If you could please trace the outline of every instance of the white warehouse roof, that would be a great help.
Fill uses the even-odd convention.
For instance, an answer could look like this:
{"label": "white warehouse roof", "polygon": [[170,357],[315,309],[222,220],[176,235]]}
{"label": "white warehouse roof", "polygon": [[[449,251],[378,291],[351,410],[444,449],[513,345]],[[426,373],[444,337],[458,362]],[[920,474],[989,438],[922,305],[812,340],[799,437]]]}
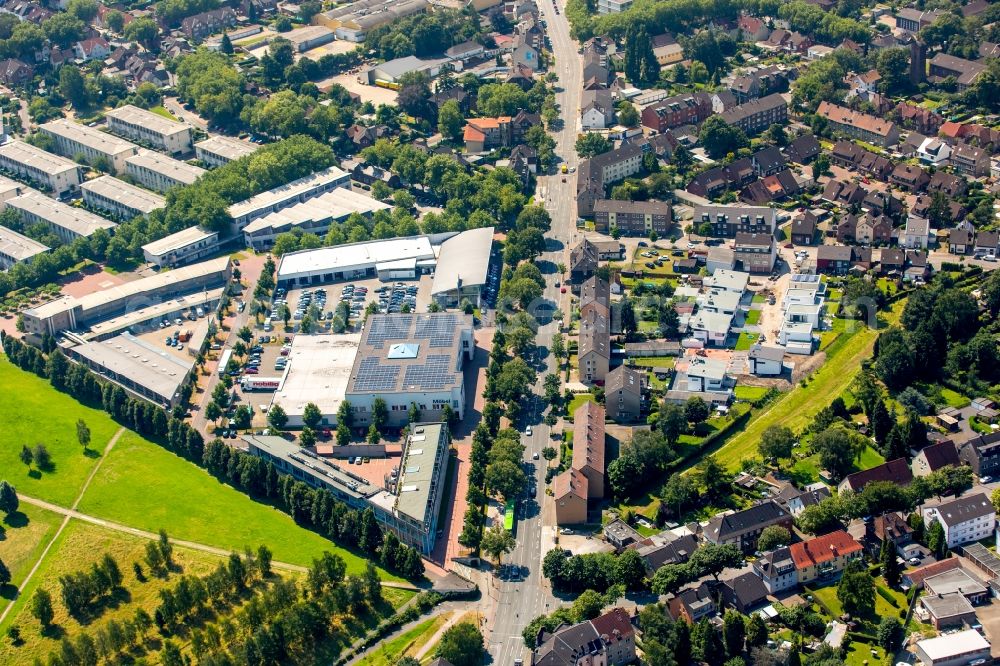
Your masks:
{"label": "white warehouse roof", "polygon": [[441,247],[431,290],[432,295],[458,289],[460,280],[463,285],[484,285],[487,280],[487,274],[493,241],[494,227],[487,227],[465,231],[445,241]]}
{"label": "white warehouse roof", "polygon": [[283,255],[277,270],[277,281],[283,281],[295,279],[300,276],[355,270],[366,267],[408,258],[418,260],[436,260],[434,250],[427,236],[409,237],[357,243],[291,253]]}

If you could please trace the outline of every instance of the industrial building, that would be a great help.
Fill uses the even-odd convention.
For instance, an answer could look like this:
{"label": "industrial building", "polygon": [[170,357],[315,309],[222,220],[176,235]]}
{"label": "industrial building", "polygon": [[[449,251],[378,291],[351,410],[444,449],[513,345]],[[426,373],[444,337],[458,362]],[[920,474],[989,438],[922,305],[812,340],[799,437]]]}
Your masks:
{"label": "industrial building", "polygon": [[165,192],[173,187],[190,185],[206,172],[204,169],[150,150],[140,149],[137,154],[129,157],[125,160],[127,173],[144,186],[156,191]]}
{"label": "industrial building", "polygon": [[81,184],[81,189],[84,201],[89,207],[106,211],[118,218],[125,220],[140,216],[148,216],[152,211],[165,207],[166,203],[165,198],[152,192],[138,187],[109,175],[104,175]]}
{"label": "industrial building", "polygon": [[280,405],[288,417],[288,428],[302,428],[305,405],[311,402],[316,405],[323,416],[322,425],[334,426],[339,408],[345,398],[348,385],[361,340],[361,334],[299,335],[293,337],[292,346],[287,356],[288,364],[280,386],[272,398],[272,405]]}
{"label": "industrial building", "polygon": [[178,356],[164,349],[132,335],[128,331],[103,341],[93,341],[78,345],[63,347],[70,358],[88,367],[102,377],[116,383],[133,395],[169,409],[180,402],[185,384],[190,380],[196,361],[193,355]]}
{"label": "industrial building", "polygon": [[81,182],[81,167],[71,160],[48,152],[19,140],[14,139],[0,146],[0,169],[19,177],[33,182],[50,191],[56,196],[60,197],[77,190]]}
{"label": "industrial building", "polygon": [[39,129],[53,139],[55,152],[71,159],[81,154],[89,164],[94,165],[98,160],[106,162],[109,169],[115,173],[123,173],[126,169],[126,159],[138,153],[139,147],[133,143],[99,130],[64,119],[58,119],[41,125]]}
{"label": "industrial building", "polygon": [[64,243],[70,243],[80,237],[89,237],[99,229],[112,231],[117,225],[113,222],[83,209],[69,205],[46,196],[34,190],[29,191],[6,202],[7,206],[20,212],[25,224],[41,223],[47,225]]}
{"label": "industrial building", "polygon": [[278,266],[276,278],[279,285],[292,288],[299,286],[323,284],[343,280],[377,277],[383,280],[413,279],[422,274],[434,273],[431,296],[442,305],[458,304],[465,298],[478,304],[481,288],[486,284],[488,267],[492,252],[493,232],[492,227],[461,232],[363,242],[289,253],[282,256]]}
{"label": "industrial building", "polygon": [[109,129],[114,133],[147,144],[171,154],[183,154],[192,151],[192,127],[130,104],[107,112],[106,117]]}
{"label": "industrial building", "polygon": [[257,149],[257,145],[242,141],[238,139],[220,135],[216,135],[203,140],[194,145],[196,157],[209,168],[218,167],[245,156],[251,154]]}
{"label": "industrial building", "polygon": [[418,72],[426,73],[428,77],[435,78],[440,72],[443,65],[453,62],[450,58],[419,58],[413,55],[409,55],[380,63],[369,68],[364,74],[367,78],[365,82],[374,86],[377,82],[388,83],[397,83],[405,75]]}
{"label": "industrial building", "polygon": [[444,241],[441,245],[432,283],[431,294],[434,301],[446,308],[459,306],[466,299],[478,308],[480,304],[482,289],[488,279],[488,271],[492,255],[494,227],[486,227],[462,232]]}
{"label": "industrial building", "polygon": [[350,186],[350,174],[335,165],[261,193],[229,207],[228,212],[234,221],[235,231],[241,231],[252,221],[337,188]]}
{"label": "industrial building", "polygon": [[218,232],[205,230],[197,226],[193,226],[142,246],[143,253],[146,260],[161,268],[179,266],[187,264],[215,253],[219,247],[219,237]]}
{"label": "industrial building", "polygon": [[273,244],[278,234],[290,231],[295,228],[323,237],[334,223],[344,221],[353,213],[369,216],[378,210],[391,210],[391,206],[363,193],[340,187],[251,221],[243,230],[246,245],[258,251],[268,250]]}
{"label": "industrial building", "polygon": [[398,0],[392,3],[387,3],[383,0],[360,0],[360,1],[341,6],[316,15],[313,19],[315,23],[335,31],[336,38],[353,42],[363,42],[369,31],[400,19],[426,10],[431,4],[426,0]]}
{"label": "industrial building", "polygon": [[50,248],[30,238],[0,225],[0,270],[6,270],[19,263],[30,262],[33,257],[48,251]]}
{"label": "industrial building", "polygon": [[[228,256],[216,259],[154,275],[77,297],[67,296],[23,311],[23,318],[27,335],[39,339],[46,334],[56,335],[63,331],[90,328],[105,320],[117,318],[113,326],[98,327],[94,332],[99,338],[121,330],[132,324],[166,316],[218,298],[232,274]],[[196,295],[192,299],[184,295]]]}
{"label": "industrial building", "polygon": [[372,509],[381,527],[392,532],[404,543],[427,555],[433,550],[437,529],[437,521],[445,486],[444,479],[449,446],[448,426],[444,423],[418,423],[408,436],[397,474],[385,480],[384,487],[377,486],[337,464],[280,437],[247,435],[243,437],[250,453],[272,462],[280,474],[287,474],[313,487],[328,489],[338,501],[358,510]]}
{"label": "industrial building", "polygon": [[282,34],[282,38],[289,40],[297,53],[303,53],[309,50],[334,41],[335,37],[334,32],[330,29],[324,26],[318,25],[313,25],[294,29],[288,32]]}

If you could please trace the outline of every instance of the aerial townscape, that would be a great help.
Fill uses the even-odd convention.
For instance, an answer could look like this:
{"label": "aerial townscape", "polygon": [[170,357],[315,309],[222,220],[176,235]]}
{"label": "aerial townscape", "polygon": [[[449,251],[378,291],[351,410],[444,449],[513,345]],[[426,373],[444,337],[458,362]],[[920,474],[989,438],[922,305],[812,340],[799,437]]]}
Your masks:
{"label": "aerial townscape", "polygon": [[1000,662],[1000,1],[973,0],[0,0],[0,664],[222,666],[977,666]]}

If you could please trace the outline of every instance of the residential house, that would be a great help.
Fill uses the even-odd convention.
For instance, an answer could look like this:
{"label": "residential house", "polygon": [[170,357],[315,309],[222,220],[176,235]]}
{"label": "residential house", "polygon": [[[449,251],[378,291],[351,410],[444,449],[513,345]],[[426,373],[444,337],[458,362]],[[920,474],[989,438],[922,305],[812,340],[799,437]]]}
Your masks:
{"label": "residential house", "polygon": [[533,148],[524,144],[519,144],[512,149],[508,162],[508,167],[520,176],[522,182],[526,187],[531,181],[531,177],[537,173],[538,167],[538,158],[537,151]]}
{"label": "residential house", "polygon": [[522,110],[514,116],[504,116],[493,118],[469,118],[463,136],[467,153],[479,153],[499,147],[513,147],[523,142],[526,133],[529,128],[540,123],[540,117],[536,114],[529,113]]}
{"label": "residential house", "polygon": [[377,139],[388,135],[390,130],[387,126],[383,125],[366,126],[358,124],[353,124],[345,130],[345,134],[357,149],[363,149],[371,146],[375,143]]}
{"label": "residential house", "polygon": [[776,524],[791,531],[792,526],[792,516],[774,500],[766,500],[758,505],[726,515],[717,516],[709,521],[704,530],[704,540],[717,545],[734,544],[744,552],[752,552],[756,549],[757,539],[765,528]]}
{"label": "residential house", "polygon": [[831,130],[886,148],[896,144],[899,139],[899,131],[895,123],[875,116],[854,111],[847,108],[832,104],[824,100],[820,104],[817,110],[817,115],[826,119]]}
{"label": "residential house", "polygon": [[818,223],[817,217],[808,211],[793,220],[790,230],[791,241],[794,245],[805,246],[809,246],[814,245]]}
{"label": "residential house", "polygon": [[998,246],[1000,246],[1000,232],[996,231],[979,231],[976,236],[976,240],[974,250],[974,255],[985,257],[985,256],[994,257],[998,257]]}
{"label": "residential house", "polygon": [[111,54],[112,50],[111,45],[102,37],[96,36],[76,42],[73,47],[73,53],[78,61],[87,62],[94,60],[103,60]]}
{"label": "residential house", "polygon": [[439,90],[430,96],[429,101],[434,107],[436,111],[440,112],[441,107],[448,101],[455,101],[464,115],[468,115],[472,108],[475,97],[467,92],[461,87],[457,85],[443,90]]}
{"label": "residential house", "polygon": [[890,176],[889,180],[890,184],[909,192],[916,193],[925,189],[930,180],[929,175],[921,168],[904,163],[900,163],[895,168]]}
{"label": "residential house", "polygon": [[770,35],[771,31],[763,20],[748,14],[741,14],[737,21],[737,25],[745,40],[755,42],[766,40]]}
{"label": "residential house", "polygon": [[874,154],[847,140],[840,140],[835,144],[830,156],[832,163],[849,169],[856,169],[862,173],[880,180],[884,180],[892,170],[893,165],[887,158]]}
{"label": "residential house", "polygon": [[606,318],[610,317],[611,310],[610,289],[608,282],[594,275],[584,282],[580,287],[579,310],[582,317],[589,317],[592,313],[596,313]]}
{"label": "residential house", "polygon": [[881,250],[880,261],[880,272],[884,275],[893,272],[901,273],[905,266],[905,253],[902,249],[896,248],[885,248]]}
{"label": "residential house", "polygon": [[928,445],[916,454],[912,460],[912,471],[914,475],[919,477],[926,476],[946,466],[956,466],[961,464],[955,444],[950,440],[946,439],[938,443]]}
{"label": "residential house", "polygon": [[950,230],[948,243],[949,253],[957,255],[963,255],[972,253],[974,249],[975,237],[975,229],[973,225],[967,221],[962,221],[957,227]]}
{"label": "residential house", "polygon": [[587,217],[593,214],[595,201],[605,198],[605,187],[639,172],[642,166],[643,147],[628,145],[596,156],[582,162],[579,168],[577,182],[577,208],[578,216]]}
{"label": "residential house", "polygon": [[900,100],[894,108],[894,112],[903,126],[929,136],[936,135],[944,120],[942,116],[929,109],[905,102]]}
{"label": "residential house", "polygon": [[858,182],[854,181],[845,181],[830,179],[824,187],[824,189],[820,196],[822,200],[845,208],[849,208],[855,206],[860,206],[867,194],[867,190]]}
{"label": "residential house", "polygon": [[752,562],[753,571],[760,578],[769,594],[775,594],[796,587],[798,583],[797,570],[790,549],[785,546],[767,552]]}
{"label": "residential house", "polygon": [[668,33],[652,36],[651,41],[653,52],[658,64],[661,68],[677,64],[684,59],[683,48],[671,34]]}
{"label": "residential house", "polygon": [[596,246],[589,240],[584,238],[578,245],[571,250],[570,259],[570,274],[572,282],[582,282],[595,274],[598,266],[598,254]]}
{"label": "residential house", "polygon": [[598,259],[601,261],[617,261],[623,259],[625,250],[624,244],[616,240],[612,239],[610,240],[596,240],[592,241],[598,252]]}
{"label": "residential house", "polygon": [[602,531],[606,541],[620,551],[631,545],[640,541],[643,539],[642,535],[621,519],[616,518],[603,526]]}
{"label": "residential house", "polygon": [[556,521],[558,525],[582,524],[587,522],[588,500],[588,479],[581,472],[571,467],[553,478],[553,492],[556,508]]}
{"label": "residential house", "polygon": [[775,241],[773,235],[769,233],[754,233],[738,232],[735,239],[734,252],[736,260],[742,263],[742,270],[751,273],[769,273],[774,267],[777,254]]}
{"label": "residential house", "polygon": [[896,27],[901,30],[912,33],[917,33],[922,28],[932,23],[939,17],[944,14],[940,11],[923,11],[906,7],[899,10],[895,16],[896,22]]}
{"label": "residential house", "polygon": [[971,61],[939,51],[929,62],[928,80],[933,83],[938,83],[946,78],[953,77],[956,81],[958,91],[962,92],[975,83],[986,69],[985,63],[977,61]]}
{"label": "residential house", "polygon": [[776,501],[794,517],[800,515],[807,507],[817,505],[823,500],[831,496],[830,490],[825,484],[818,482],[808,485],[803,489],[799,489],[790,483],[786,483],[771,497]]}
{"label": "residential house", "polygon": [[868,245],[886,245],[891,241],[893,225],[891,220],[884,216],[877,217],[870,214],[865,214],[861,217],[848,213],[837,226],[837,239],[839,243],[856,243]]}
{"label": "residential house", "polygon": [[587,314],[581,312],[578,353],[579,373],[580,381],[587,384],[598,384],[603,383],[609,370],[611,351],[609,317],[600,312],[594,311]]}
{"label": "residential house", "polygon": [[809,38],[797,32],[792,32],[782,29],[775,29],[763,43],[765,46],[791,53],[797,53],[804,54],[813,43]]}
{"label": "residential house", "polygon": [[934,138],[925,138],[916,149],[916,155],[923,163],[935,166],[941,166],[948,163],[952,152],[951,146],[940,139]]}
{"label": "residential house", "polygon": [[693,214],[693,223],[698,232],[707,231],[707,235],[718,237],[735,238],[739,233],[750,234],[764,234],[773,235],[776,228],[775,208],[767,207],[739,206],[720,206],[695,206]]}
{"label": "residential house", "polygon": [[908,485],[913,479],[912,473],[905,459],[898,458],[872,468],[847,475],[838,486],[838,491],[851,490],[858,493],[869,483],[876,481],[887,481],[902,486]]}
{"label": "residential house", "polygon": [[667,601],[667,611],[674,620],[683,620],[692,625],[698,623],[701,619],[714,615],[718,610],[715,600],[716,596],[710,582],[706,580],[699,580],[683,588]]}
{"label": "residential house", "polygon": [[708,345],[722,346],[726,344],[733,321],[733,316],[720,313],[716,313],[702,309],[695,313],[689,320],[689,326],[692,337]]}
{"label": "residential house", "polygon": [[799,585],[807,585],[814,582],[822,582],[838,577],[850,562],[863,559],[864,547],[842,529],[805,541],[791,544],[790,552],[796,568]]}
{"label": "residential house", "polygon": [[581,107],[581,126],[583,130],[603,129],[614,123],[615,109],[612,93],[606,89],[598,89],[596,90],[584,90],[582,94]]}
{"label": "residential house", "polygon": [[686,125],[698,125],[713,113],[711,97],[704,93],[696,93],[669,97],[642,109],[641,118],[642,125],[660,133],[670,129]]}
{"label": "residential house", "polygon": [[18,87],[30,81],[34,75],[34,68],[20,60],[15,58],[0,60],[0,82],[9,87]]}
{"label": "residential house", "polygon": [[937,170],[931,177],[926,190],[931,193],[940,191],[950,199],[959,198],[964,196],[967,190],[967,183],[963,178],[941,170]]}
{"label": "residential house", "polygon": [[776,376],[783,374],[783,366],[784,348],[776,346],[756,344],[748,351],[748,362],[751,374],[759,376]]}
{"label": "residential house", "polygon": [[605,380],[605,406],[608,418],[617,423],[626,423],[638,421],[641,417],[647,380],[646,373],[638,371],[632,368],[622,365],[609,372]]}
{"label": "residential house", "polygon": [[532,666],[581,666],[587,664],[606,666],[622,666],[636,660],[635,631],[628,613],[622,608],[615,608],[610,611],[593,619],[571,625],[560,624],[551,635],[543,629],[538,636],[531,660]]}
{"label": "residential house", "polygon": [[924,508],[922,512],[923,517],[928,526],[935,520],[944,528],[948,547],[953,548],[992,536],[996,527],[996,510],[986,493],[976,493],[934,506]]}
{"label": "residential house", "polygon": [[897,218],[904,210],[903,202],[899,199],[892,195],[891,190],[881,190],[873,189],[866,194],[861,204],[861,209],[872,215],[877,216],[885,216],[891,218]]}
{"label": "residential house", "polygon": [[763,178],[780,172],[786,170],[787,164],[785,157],[782,155],[779,149],[773,146],[768,146],[759,150],[755,153],[751,155],[751,162],[757,176]]}
{"label": "residential house", "polygon": [[727,392],[727,362],[716,359],[696,356],[689,361],[687,372],[687,391],[696,393]]}
{"label": "residential house", "polygon": [[845,275],[850,268],[852,257],[852,248],[844,245],[819,245],[817,252],[817,272],[820,273],[838,275]]}
{"label": "residential house", "polygon": [[738,189],[754,181],[757,177],[754,171],[750,158],[740,158],[724,166],[709,169],[694,177],[686,188],[688,192],[705,197],[712,197],[720,195],[728,189]]}
{"label": "residential house", "polygon": [[769,593],[761,578],[751,569],[733,577],[721,579],[721,596],[724,602],[741,613],[747,614],[758,607],[764,604]]}
{"label": "residential house", "polygon": [[951,627],[971,626],[978,623],[975,609],[964,595],[957,591],[951,593],[936,595],[926,595],[920,598],[920,602],[929,616],[932,624],[939,631]]}
{"label": "residential house", "polygon": [[756,100],[751,100],[719,115],[726,123],[740,128],[750,137],[768,128],[773,124],[782,124],[787,121],[787,102],[782,95],[775,93]]}
{"label": "residential house", "polygon": [[604,495],[605,461],[605,408],[596,402],[586,401],[575,410],[573,416],[573,450],[572,467],[583,474],[588,480],[588,499],[602,499]]}
{"label": "residential house", "polygon": [[952,167],[961,174],[974,178],[990,176],[990,156],[987,150],[963,142],[955,143],[950,160]]}
{"label": "residential house", "polygon": [[910,249],[927,249],[929,242],[929,220],[912,214],[909,215],[902,235],[900,239],[900,245],[905,248]]}
{"label": "residential house", "polygon": [[181,29],[188,39],[199,41],[212,34],[217,33],[236,24],[237,18],[235,11],[228,7],[223,7],[190,16],[181,21]]}
{"label": "residential house", "polygon": [[864,100],[868,101],[873,93],[878,93],[878,87],[882,77],[876,69],[872,69],[867,72],[863,73],[850,72],[845,76],[844,81],[848,88],[845,98],[850,99],[854,97],[859,97]]}
{"label": "residential house", "polygon": [[743,104],[769,94],[782,92],[787,90],[789,73],[775,66],[771,66],[757,69],[735,77],[729,86],[729,90],[738,104]]}
{"label": "residential house", "polygon": [[900,512],[890,512],[875,516],[871,521],[865,523],[866,534],[865,539],[869,554],[873,557],[878,557],[883,544],[888,540],[893,552],[902,553],[904,548],[913,542],[913,529],[908,523],[905,515]]}
{"label": "residential house", "polygon": [[661,201],[633,201],[601,199],[594,203],[595,230],[602,233],[610,233],[612,228],[616,228],[625,235],[649,236],[652,231],[659,237],[665,237],[671,230],[671,208],[669,204]]}
{"label": "residential house", "polygon": [[959,444],[959,456],[963,463],[970,465],[977,476],[981,477],[992,476],[1000,476],[1000,432],[995,432],[985,435],[979,435]]}
{"label": "residential house", "polygon": [[759,180],[750,183],[739,195],[740,200],[747,203],[757,205],[763,205],[797,195],[801,191],[801,187],[795,177],[789,169],[784,169],[776,174],[766,176]]}
{"label": "residential house", "polygon": [[930,266],[928,262],[928,254],[926,250],[908,250],[906,254],[906,265],[903,276],[905,281],[917,281],[926,280],[930,274]]}
{"label": "residential house", "polygon": [[784,149],[785,154],[791,162],[799,164],[807,164],[820,154],[821,146],[813,134],[804,134],[790,141]]}

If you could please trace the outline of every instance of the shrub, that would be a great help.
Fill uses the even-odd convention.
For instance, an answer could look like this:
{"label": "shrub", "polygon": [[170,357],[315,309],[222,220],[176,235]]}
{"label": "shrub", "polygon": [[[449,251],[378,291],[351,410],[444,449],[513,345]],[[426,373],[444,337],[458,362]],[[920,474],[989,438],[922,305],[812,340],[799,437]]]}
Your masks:
{"label": "shrub", "polygon": [[880,585],[876,586],[876,592],[884,599],[888,602],[894,607],[898,607],[898,602],[889,591]]}

